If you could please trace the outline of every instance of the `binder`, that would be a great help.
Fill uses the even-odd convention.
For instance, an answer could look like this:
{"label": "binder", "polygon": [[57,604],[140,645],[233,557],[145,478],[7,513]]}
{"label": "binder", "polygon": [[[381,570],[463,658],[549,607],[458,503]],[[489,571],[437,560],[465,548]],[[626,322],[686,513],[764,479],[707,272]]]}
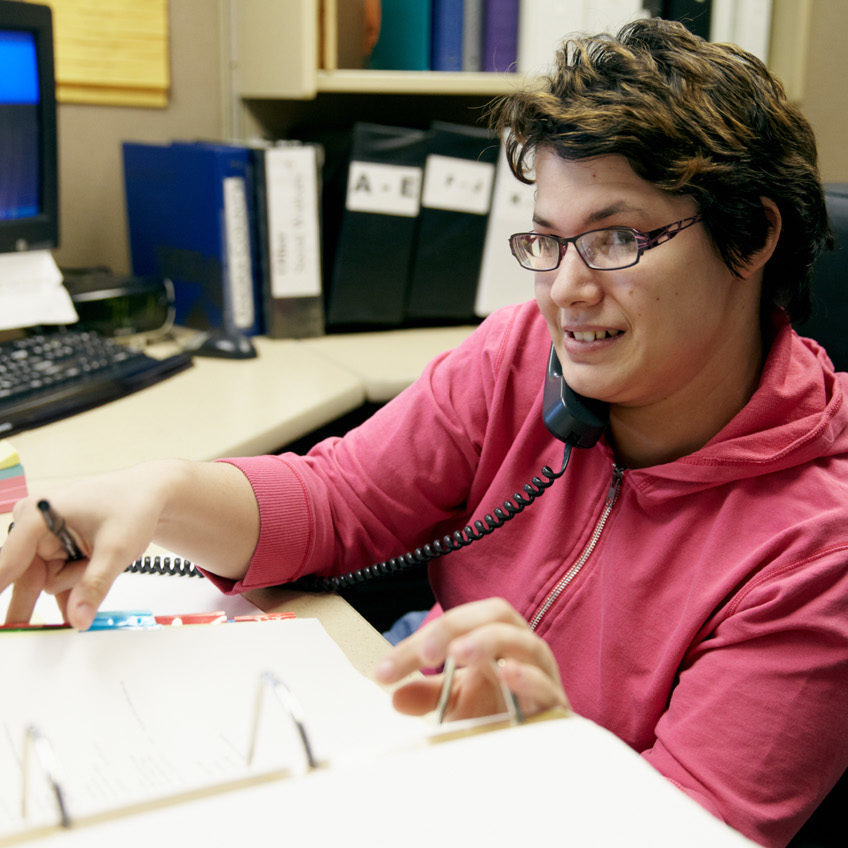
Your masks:
{"label": "binder", "polygon": [[[655,0],[660,6],[659,14],[664,17],[668,17],[663,8],[667,4],[673,6],[669,14],[682,21],[694,32],[699,33],[709,31],[709,40],[717,42],[732,42],[768,63],[774,0],[711,0],[706,3],[707,9],[693,8],[694,3],[683,0],[676,2]],[[688,11],[690,19],[694,24],[681,16],[681,11]]]}
{"label": "binder", "polygon": [[358,122],[354,125],[343,210],[328,301],[327,326],[353,328],[369,326],[391,327],[403,324],[407,282],[411,266],[428,138],[425,131]]}
{"label": "binder", "polygon": [[[585,4],[583,12],[582,30],[591,34],[604,32],[614,34],[625,24],[631,21],[649,16],[645,7],[649,4],[642,0],[604,0],[604,2]],[[694,0],[693,5],[702,5],[700,0]],[[669,17],[663,13],[662,17]]]}
{"label": "binder", "polygon": [[584,0],[535,0],[531,3],[522,3],[520,7],[517,51],[518,71],[526,75],[536,75],[545,73],[550,70],[553,64],[556,50],[562,41],[570,35],[584,30]]}
{"label": "binder", "polygon": [[[344,845],[353,833],[376,845],[392,844],[401,835],[408,846],[475,844],[483,831],[487,845],[506,848],[525,842],[530,819],[535,841],[662,848],[751,848],[752,844],[687,797],[623,742],[588,720],[556,709],[516,726],[499,717],[434,726],[430,720],[395,714],[388,693],[357,673],[314,618],[272,622],[198,625],[131,631],[12,633],[0,634],[0,663],[15,685],[5,693],[0,746],[0,845],[147,845],[186,839],[200,845],[260,844],[281,827],[287,844]],[[21,776],[21,760],[30,766],[25,789]],[[28,815],[21,816],[20,801],[24,788]],[[556,816],[532,815],[540,810],[556,810]],[[60,806],[70,827],[60,825]]]}
{"label": "binder", "polygon": [[483,70],[490,72],[514,72],[517,58],[517,44],[519,24],[519,0],[484,0],[484,25]]}
{"label": "binder", "polygon": [[430,128],[430,147],[426,162],[415,253],[406,306],[406,319],[410,322],[466,322],[475,320],[474,307],[499,146],[497,137],[485,129],[435,121]]}
{"label": "binder", "polygon": [[533,274],[520,267],[511,255],[507,239],[512,233],[531,231],[535,196],[535,186],[522,183],[513,175],[508,163],[504,145],[500,147],[491,207],[489,215],[474,309],[475,315],[482,318],[504,306],[525,301],[533,297]]}
{"label": "binder", "polygon": [[432,0],[432,38],[431,69],[435,71],[463,71],[464,0]]}
{"label": "binder", "polygon": [[276,145],[257,147],[252,152],[255,168],[255,214],[265,334],[272,338],[300,338],[322,335],[324,327],[320,241],[320,177],[322,150],[316,145],[281,143]]}
{"label": "binder", "polygon": [[432,23],[432,0],[381,0],[380,32],[369,61],[371,69],[386,70],[430,70]]}
{"label": "binder", "polygon": [[256,272],[254,225],[251,212],[252,180],[251,156],[246,148],[203,142],[179,142],[165,145],[123,142],[124,177],[132,270],[136,276],[152,275],[170,278],[174,285],[176,324],[203,330],[224,328],[252,335],[261,332],[261,313],[258,307],[258,276]]}
{"label": "binder", "polygon": [[[517,53],[519,73],[529,75],[543,74],[550,71],[553,64],[556,50],[565,39],[572,35],[595,34],[599,32],[615,33],[627,22],[646,16],[646,8],[651,4],[642,0],[608,0],[586,3],[581,0],[533,0],[533,3],[520,3]],[[668,0],[653,0],[654,13],[667,18],[671,15],[662,12],[662,8],[669,5]],[[692,5],[704,8],[709,5],[701,0],[692,0]]]}
{"label": "binder", "polygon": [[478,72],[482,70],[483,18],[483,0],[464,0],[463,19],[463,63],[462,70],[470,72]]}

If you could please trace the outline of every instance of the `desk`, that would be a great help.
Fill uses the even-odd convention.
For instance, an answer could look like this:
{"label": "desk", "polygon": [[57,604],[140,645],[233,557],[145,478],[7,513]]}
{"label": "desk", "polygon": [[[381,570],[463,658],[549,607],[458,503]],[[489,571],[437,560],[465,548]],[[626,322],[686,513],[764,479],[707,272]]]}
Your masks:
{"label": "desk", "polygon": [[316,355],[297,342],[257,339],[258,357],[247,361],[196,357],[192,367],[157,384],[103,406],[14,436],[11,440],[20,455],[28,480],[39,481],[48,478],[76,478],[154,458],[177,457],[201,461],[229,455],[248,455],[270,451],[359,406],[365,398],[361,382],[352,372]]}
{"label": "desk", "polygon": [[[230,455],[248,455],[273,451],[369,401],[385,401],[413,382],[430,359],[461,341],[473,328],[433,328],[332,336],[297,341],[254,338],[259,357],[247,361],[195,357],[193,367],[151,387],[98,408],[11,437],[24,466],[30,489],[49,487],[148,459],[170,457],[204,460]],[[265,612],[288,608],[301,616],[317,617],[359,670],[368,674],[387,647],[383,637],[338,596],[310,596],[281,590],[249,592],[248,599]],[[0,544],[10,519],[0,516]]]}
{"label": "desk", "polygon": [[411,384],[420,374],[427,363],[439,353],[457,346],[473,331],[472,325],[444,328],[421,328],[343,335],[331,335],[302,341],[304,345],[328,360],[348,369],[362,381],[366,401],[373,403],[384,403]]}
{"label": "desk", "polygon": [[69,480],[155,458],[175,457],[196,460],[271,452],[370,401],[384,402],[412,383],[430,359],[460,342],[473,327],[439,329],[418,329],[332,336],[306,340],[273,340],[258,336],[254,341],[259,357],[247,361],[195,357],[193,367],[148,388],[98,408],[16,435],[11,440],[20,456],[30,482]]}

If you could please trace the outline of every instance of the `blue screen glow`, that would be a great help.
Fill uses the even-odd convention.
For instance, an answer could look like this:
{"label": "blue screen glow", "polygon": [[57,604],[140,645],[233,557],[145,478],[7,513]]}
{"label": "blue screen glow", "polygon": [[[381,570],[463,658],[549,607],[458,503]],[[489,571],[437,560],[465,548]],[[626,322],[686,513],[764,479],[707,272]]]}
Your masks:
{"label": "blue screen glow", "polygon": [[0,31],[0,103],[11,104],[34,104],[39,102],[39,87],[35,39],[33,33],[10,31]]}

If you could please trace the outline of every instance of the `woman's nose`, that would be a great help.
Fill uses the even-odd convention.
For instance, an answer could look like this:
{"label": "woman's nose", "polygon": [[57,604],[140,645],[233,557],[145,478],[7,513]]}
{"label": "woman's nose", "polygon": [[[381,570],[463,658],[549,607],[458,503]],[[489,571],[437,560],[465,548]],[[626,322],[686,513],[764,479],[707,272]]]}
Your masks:
{"label": "woman's nose", "polygon": [[558,268],[550,272],[550,297],[553,302],[562,307],[580,304],[593,305],[603,297],[603,290],[598,279],[599,272],[588,267],[579,255],[574,245],[569,243],[562,257]]}

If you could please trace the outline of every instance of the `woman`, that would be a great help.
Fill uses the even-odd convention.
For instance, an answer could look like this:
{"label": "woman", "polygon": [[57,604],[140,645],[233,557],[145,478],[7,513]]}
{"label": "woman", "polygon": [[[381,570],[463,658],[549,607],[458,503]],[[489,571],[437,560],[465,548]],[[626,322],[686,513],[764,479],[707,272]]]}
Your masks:
{"label": "woman", "polygon": [[[537,191],[532,232],[512,236],[512,252],[535,276],[536,301],[493,314],[462,346],[434,361],[416,384],[358,429],[318,445],[309,455],[243,458],[214,464],[150,463],[54,495],[89,558],[68,564],[30,499],[17,506],[14,530],[0,556],[0,588],[15,583],[9,618],[27,618],[40,591],[55,593],[74,626],[86,627],[115,576],[153,540],[206,565],[211,578],[227,591],[285,582],[309,574],[335,575],[414,547],[483,516],[563,450],[541,421],[542,384],[551,344],[572,390],[609,406],[609,425],[594,447],[574,450],[565,474],[533,506],[486,538],[429,565],[438,605],[422,628],[388,654],[376,675],[387,684],[453,657],[459,666],[447,713],[454,718],[500,710],[498,676],[513,690],[525,712],[563,704],[613,730],[686,793],[763,845],[784,845],[848,765],[848,484],[846,384],[817,344],[799,338],[788,323],[809,309],[809,269],[829,235],[812,131],[759,61],[733,46],[706,44],[676,24],[649,19],[626,26],[617,38],[576,39],[564,45],[550,79],[501,101],[494,112],[516,173],[525,180],[532,165]],[[442,682],[438,673],[399,687],[394,703],[408,713],[433,710]]]}

